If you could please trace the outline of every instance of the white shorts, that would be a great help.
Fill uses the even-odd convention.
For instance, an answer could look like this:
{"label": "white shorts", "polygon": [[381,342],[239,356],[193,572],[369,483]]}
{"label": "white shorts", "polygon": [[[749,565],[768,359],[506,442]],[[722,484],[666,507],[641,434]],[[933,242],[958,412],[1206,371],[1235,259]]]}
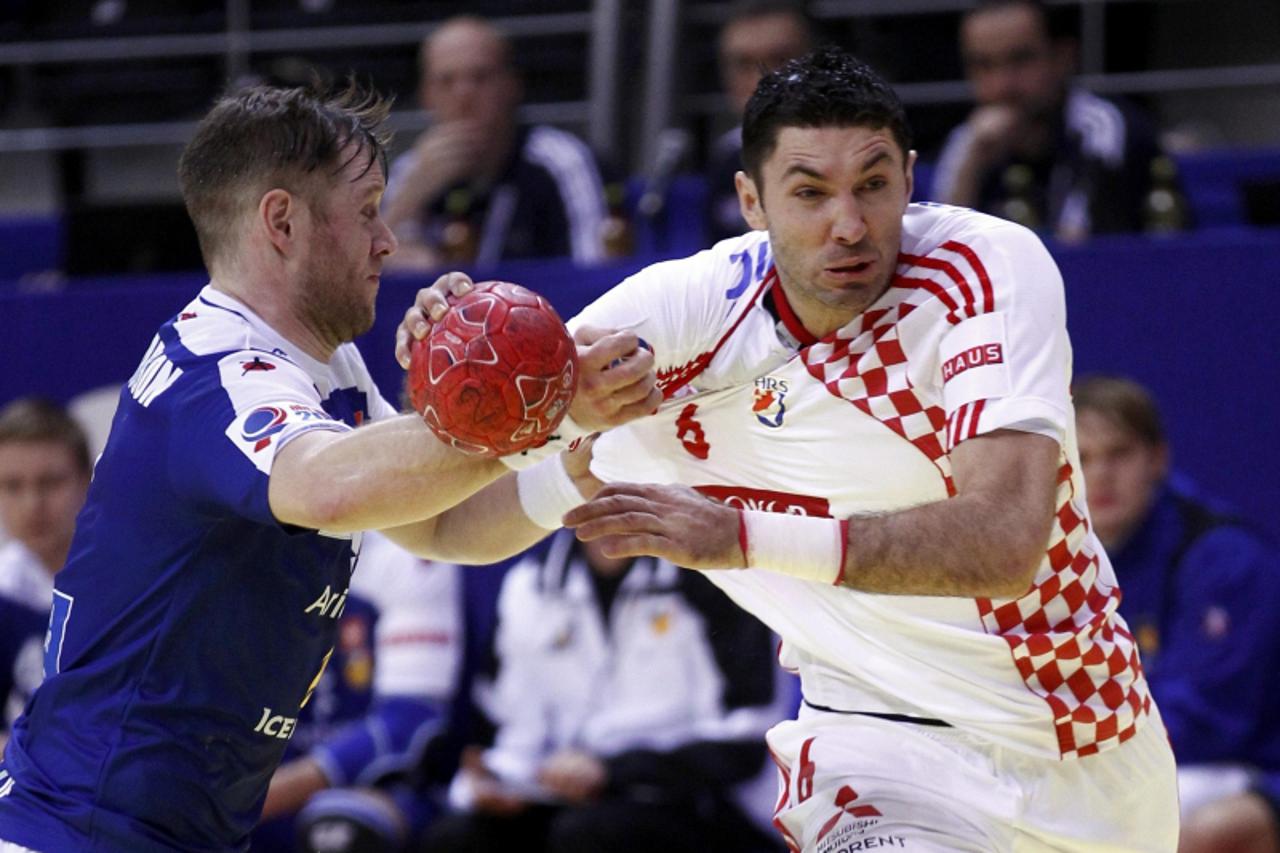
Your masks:
{"label": "white shorts", "polygon": [[1131,740],[1098,755],[1060,761],[1029,756],[954,729],[802,708],[798,720],[783,722],[768,732],[769,747],[780,768],[779,796],[774,822],[793,851],[808,853],[852,853],[869,850],[1019,852],[1028,851],[1175,851],[1178,837],[1178,798],[1174,759],[1163,724],[1153,706],[1151,718]]}

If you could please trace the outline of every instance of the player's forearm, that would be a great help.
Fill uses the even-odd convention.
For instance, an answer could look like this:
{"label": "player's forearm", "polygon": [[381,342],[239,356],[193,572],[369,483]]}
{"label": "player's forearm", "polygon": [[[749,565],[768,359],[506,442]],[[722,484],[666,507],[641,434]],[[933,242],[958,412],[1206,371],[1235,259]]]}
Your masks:
{"label": "player's forearm", "polygon": [[842,584],[861,591],[892,594],[1004,598],[1022,595],[1027,589],[1044,554],[1051,518],[1049,512],[1030,511],[980,495],[969,495],[880,516],[850,518]]}
{"label": "player's forearm", "polygon": [[533,523],[521,508],[516,487],[516,475],[511,473],[489,485],[461,503],[424,522],[384,531],[390,538],[417,555],[441,561],[465,564],[486,564],[500,561],[521,552],[547,536],[550,531]]}
{"label": "player's forearm", "polygon": [[477,492],[507,471],[500,461],[465,455],[441,443],[416,416],[404,416],[341,434],[316,432],[300,436],[280,451],[271,472],[269,496],[272,511],[280,522],[337,533],[397,527],[434,516]]}
{"label": "player's forearm", "polygon": [[1039,434],[1001,430],[962,442],[951,454],[955,497],[875,516],[856,516],[843,522],[825,519],[788,517],[753,511],[741,514],[741,548],[746,564],[825,583],[837,582],[860,591],[891,594],[1004,598],[1025,593],[1043,559],[1052,524],[1060,447],[1054,439]]}

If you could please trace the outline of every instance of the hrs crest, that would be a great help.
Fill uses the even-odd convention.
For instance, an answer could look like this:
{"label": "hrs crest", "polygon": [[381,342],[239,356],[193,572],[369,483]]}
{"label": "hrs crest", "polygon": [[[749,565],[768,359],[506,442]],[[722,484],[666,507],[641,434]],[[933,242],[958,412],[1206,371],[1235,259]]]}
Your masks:
{"label": "hrs crest", "polygon": [[785,398],[789,389],[786,381],[766,376],[755,380],[754,387],[752,411],[758,421],[763,425],[770,428],[782,428],[786,411]]}

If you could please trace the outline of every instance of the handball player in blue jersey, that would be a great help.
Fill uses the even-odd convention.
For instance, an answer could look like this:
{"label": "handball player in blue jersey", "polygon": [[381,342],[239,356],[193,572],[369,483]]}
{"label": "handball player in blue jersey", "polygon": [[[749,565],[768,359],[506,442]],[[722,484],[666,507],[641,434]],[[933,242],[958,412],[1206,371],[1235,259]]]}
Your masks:
{"label": "handball player in blue jersey", "polygon": [[[178,167],[183,196],[199,238],[211,283],[160,328],[124,391],[64,568],[57,578],[45,652],[45,679],[16,723],[0,765],[0,851],[242,851],[300,713],[328,661],[364,529],[382,529],[410,550],[431,557],[437,515],[506,472],[502,461],[465,456],[439,442],[416,416],[398,416],[376,389],[351,339],[371,328],[382,263],[397,247],[378,210],[385,183],[385,101],[354,86],[339,94],[257,87],[220,99],[200,124]],[[570,414],[583,429],[600,429],[656,407],[651,358],[642,351],[614,370],[601,368],[635,351],[635,334],[594,332],[578,339],[584,377]],[[433,292],[466,292],[466,278],[445,276]]]}

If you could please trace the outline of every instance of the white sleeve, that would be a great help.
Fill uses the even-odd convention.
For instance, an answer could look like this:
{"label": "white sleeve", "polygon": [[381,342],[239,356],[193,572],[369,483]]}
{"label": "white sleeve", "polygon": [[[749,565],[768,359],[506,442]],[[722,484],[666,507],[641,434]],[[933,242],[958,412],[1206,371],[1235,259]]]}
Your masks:
{"label": "white sleeve", "polygon": [[269,474],[275,453],[299,435],[317,429],[346,432],[351,428],[324,411],[313,381],[305,371],[287,359],[253,350],[225,355],[218,363],[221,387],[231,402],[233,416],[223,433],[260,471]]}
{"label": "white sleeve", "polygon": [[941,340],[939,356],[940,377],[947,418],[947,450],[966,439],[1001,429],[1018,429],[1047,435],[1062,443],[1071,417],[1069,392],[1071,351],[1065,323],[1065,304],[1061,274],[1040,240],[1029,230],[1011,224],[987,229],[967,240],[946,244],[958,247],[948,259],[974,283],[976,304],[984,310],[955,324]]}

